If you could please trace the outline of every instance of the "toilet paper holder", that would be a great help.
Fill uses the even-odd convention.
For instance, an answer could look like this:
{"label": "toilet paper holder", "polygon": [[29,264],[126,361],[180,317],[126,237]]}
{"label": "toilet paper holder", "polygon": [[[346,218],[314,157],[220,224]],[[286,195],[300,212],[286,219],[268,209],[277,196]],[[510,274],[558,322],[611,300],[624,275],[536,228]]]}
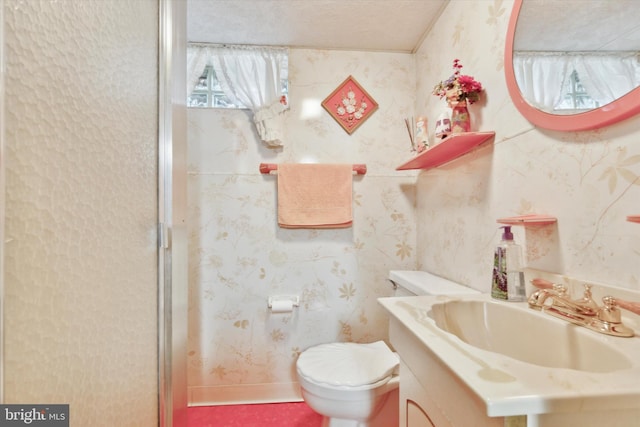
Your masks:
{"label": "toilet paper holder", "polygon": [[299,305],[299,296],[289,295],[283,295],[281,296],[272,296],[268,298],[268,308],[273,308],[273,303],[276,301],[280,302],[281,301],[291,301],[293,307],[298,307]]}

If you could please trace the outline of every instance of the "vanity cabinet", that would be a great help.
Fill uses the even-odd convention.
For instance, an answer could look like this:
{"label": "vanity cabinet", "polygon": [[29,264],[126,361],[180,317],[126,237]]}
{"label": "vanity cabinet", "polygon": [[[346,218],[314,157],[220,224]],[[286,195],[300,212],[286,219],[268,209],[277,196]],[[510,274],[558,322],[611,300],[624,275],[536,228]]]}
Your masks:
{"label": "vanity cabinet", "polygon": [[406,412],[407,416],[407,426],[418,427],[435,427],[426,413],[416,402],[407,399],[407,408]]}
{"label": "vanity cabinet", "polygon": [[450,372],[446,365],[417,339],[411,332],[393,317],[390,321],[390,336],[391,344],[400,356],[400,427],[504,427],[508,425],[504,417],[487,417],[484,402]]}
{"label": "vanity cabinet", "polygon": [[437,427],[429,416],[427,408],[432,406],[424,389],[417,380],[406,364],[401,359],[400,368],[401,383],[400,390],[400,427]]}

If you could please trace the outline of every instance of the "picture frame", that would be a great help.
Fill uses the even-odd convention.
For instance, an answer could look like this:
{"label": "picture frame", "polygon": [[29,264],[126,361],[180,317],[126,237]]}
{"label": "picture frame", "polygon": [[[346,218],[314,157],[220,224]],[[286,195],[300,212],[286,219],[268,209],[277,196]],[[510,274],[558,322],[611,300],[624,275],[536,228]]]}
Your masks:
{"label": "picture frame", "polygon": [[351,74],[321,103],[323,107],[341,126],[350,135],[365,122],[378,108],[377,102],[360,85]]}

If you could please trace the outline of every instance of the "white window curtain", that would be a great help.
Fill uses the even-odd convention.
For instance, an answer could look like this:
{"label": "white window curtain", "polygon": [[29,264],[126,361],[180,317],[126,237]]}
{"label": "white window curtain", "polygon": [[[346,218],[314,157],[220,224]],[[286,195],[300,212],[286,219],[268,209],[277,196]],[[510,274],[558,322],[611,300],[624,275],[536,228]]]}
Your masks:
{"label": "white window curtain", "polygon": [[536,108],[548,112],[553,112],[555,108],[562,99],[564,86],[573,71],[577,72],[581,82],[590,96],[601,105],[605,105],[624,95],[640,85],[640,66],[637,54],[629,53],[581,53],[570,54],[559,52],[514,52],[514,71],[518,85],[525,99]]}
{"label": "white window curtain", "polygon": [[242,46],[190,45],[187,52],[188,68],[188,93],[191,93],[204,69],[208,65],[212,65],[222,89],[227,97],[234,103],[247,106],[253,112],[253,118],[258,134],[263,142],[270,147],[283,147],[284,131],[284,113],[288,108],[286,100],[282,99],[281,90],[281,79],[287,76],[282,76],[283,63],[288,62],[288,48],[282,48],[251,46]]}
{"label": "white window curtain", "polygon": [[637,54],[593,54],[589,55],[576,55],[574,58],[574,67],[577,72],[581,82],[584,86],[588,94],[602,106],[614,101],[632,90],[640,84],[640,66]]}
{"label": "white window curtain", "polygon": [[213,53],[210,47],[203,45],[187,45],[187,95],[191,94],[197,85],[199,80],[207,65],[211,63],[211,57]]}
{"label": "white window curtain", "polygon": [[554,108],[562,99],[562,90],[566,80],[572,71],[570,58],[554,54],[549,54],[514,52],[513,63],[516,80],[523,97],[534,107],[543,111],[552,112]]}

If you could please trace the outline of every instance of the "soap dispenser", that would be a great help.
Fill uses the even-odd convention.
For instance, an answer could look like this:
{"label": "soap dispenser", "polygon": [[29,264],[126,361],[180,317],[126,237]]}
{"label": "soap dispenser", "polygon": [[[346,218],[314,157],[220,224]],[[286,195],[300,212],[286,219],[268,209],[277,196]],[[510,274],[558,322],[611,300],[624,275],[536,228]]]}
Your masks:
{"label": "soap dispenser", "polygon": [[503,226],[502,240],[495,250],[494,255],[494,261],[492,279],[491,296],[496,299],[511,301],[524,301],[526,298],[524,280],[522,248],[514,241],[510,226]]}

